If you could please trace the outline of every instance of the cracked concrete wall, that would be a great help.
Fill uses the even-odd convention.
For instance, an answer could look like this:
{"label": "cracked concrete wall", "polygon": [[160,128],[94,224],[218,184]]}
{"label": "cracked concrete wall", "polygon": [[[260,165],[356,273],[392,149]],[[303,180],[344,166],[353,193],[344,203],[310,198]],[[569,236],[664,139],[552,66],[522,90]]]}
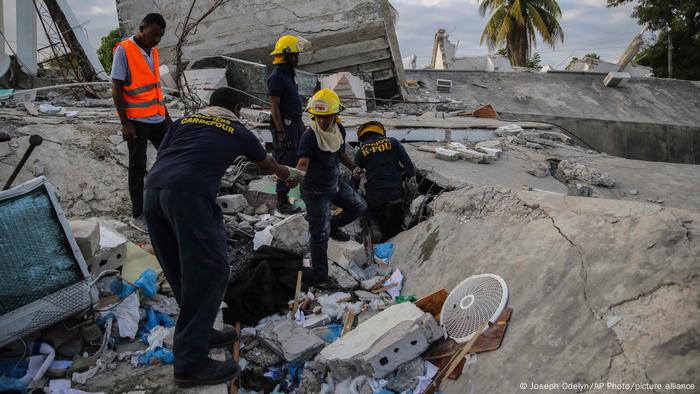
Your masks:
{"label": "cracked concrete wall", "polygon": [[[224,55],[270,65],[271,59],[269,54],[280,35],[287,34],[301,35],[312,42],[312,50],[300,56],[300,69],[315,73],[333,73],[339,71],[371,74],[374,80],[376,94],[380,97],[387,97],[402,93],[405,83],[405,77],[394,26],[394,11],[387,0],[342,0],[332,1],[318,0],[300,1],[296,0],[266,1],[230,1],[217,9],[200,24],[196,33],[189,38],[183,49],[183,60],[187,61],[215,55]],[[174,49],[179,31],[190,6],[190,1],[154,0],[147,2],[139,0],[116,0],[121,31],[126,34],[134,34],[142,17],[150,12],[159,12],[165,17],[168,27],[160,45],[162,63],[174,63]],[[198,18],[208,7],[210,3],[198,3],[192,12],[193,18]]]}
{"label": "cracked concrete wall", "polygon": [[[477,362],[457,381],[448,381],[441,386],[445,393],[480,392],[517,392],[520,382],[554,382],[693,383],[699,388],[700,351],[697,345],[700,322],[700,283],[696,277],[700,268],[700,212],[666,208],[639,202],[561,196],[532,192],[514,192],[507,188],[484,186],[441,194],[433,204],[436,213],[432,218],[394,238],[395,254],[392,258],[406,275],[403,293],[424,296],[442,287],[449,289],[471,274],[492,273],[502,276],[508,284],[513,315],[502,347],[496,351],[479,355]],[[618,315],[623,319],[610,329],[606,324]]]}
{"label": "cracked concrete wall", "polygon": [[493,104],[502,119],[512,119],[550,123],[565,129],[599,151],[631,159],[700,164],[700,86],[696,82],[653,78],[631,78],[625,86],[617,88],[607,88],[603,84],[604,75],[583,73],[511,73],[441,70],[409,70],[406,77],[424,82],[430,91],[435,92],[437,79],[449,79],[455,82],[452,92],[444,95],[463,101],[467,108],[475,108],[488,103]]}

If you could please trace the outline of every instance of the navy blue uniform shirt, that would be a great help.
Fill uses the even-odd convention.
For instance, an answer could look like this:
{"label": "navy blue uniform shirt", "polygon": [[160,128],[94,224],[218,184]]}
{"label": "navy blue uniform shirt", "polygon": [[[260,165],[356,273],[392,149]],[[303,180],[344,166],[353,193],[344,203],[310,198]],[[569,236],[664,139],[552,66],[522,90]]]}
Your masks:
{"label": "navy blue uniform shirt", "polygon": [[267,154],[257,137],[238,122],[227,119],[199,114],[194,114],[175,121],[170,127],[159,148],[156,160],[145,181],[145,189],[169,189],[196,193],[208,198],[215,199],[222,177],[227,169],[237,157],[242,155],[252,162],[264,160]]}
{"label": "navy blue uniform shirt", "polygon": [[302,102],[298,90],[298,86],[295,79],[296,74],[293,68],[283,65],[277,65],[267,80],[268,90],[268,95],[280,97],[280,102],[279,107],[280,113],[283,119],[296,120],[301,120],[302,116]]}
{"label": "navy blue uniform shirt", "polygon": [[415,169],[413,164],[405,149],[399,141],[392,137],[387,137],[372,133],[363,139],[355,156],[354,161],[360,168],[365,168],[367,181],[365,188],[367,190],[373,190],[399,188],[402,186],[402,179],[401,174],[404,170],[406,178],[410,178],[415,176]]}
{"label": "navy blue uniform shirt", "polygon": [[[340,149],[335,152],[322,151],[319,147],[313,130],[309,127],[302,135],[298,152],[298,158],[309,158],[310,162],[306,174],[302,183],[302,187],[319,192],[334,192],[338,190],[338,184],[340,176],[340,158],[341,154],[345,149],[345,142],[342,143]],[[338,124],[339,129],[344,139],[346,134],[343,126]]]}

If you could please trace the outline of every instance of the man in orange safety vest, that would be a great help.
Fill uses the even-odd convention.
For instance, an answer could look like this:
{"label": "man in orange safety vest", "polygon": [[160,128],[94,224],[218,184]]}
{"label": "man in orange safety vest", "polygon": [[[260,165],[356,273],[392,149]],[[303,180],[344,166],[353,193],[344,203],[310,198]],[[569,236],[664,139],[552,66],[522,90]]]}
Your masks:
{"label": "man in orange safety vest", "polygon": [[115,106],[122,125],[122,134],[128,145],[129,156],[128,173],[128,183],[132,206],[131,226],[143,232],[148,232],[143,213],[143,192],[146,169],[148,140],[157,149],[172,122],[163,101],[160,79],[158,51],[156,47],[159,43],[165,31],[166,23],[162,15],[152,12],[144,17],[136,34],[118,43],[113,50],[112,81],[112,94]]}

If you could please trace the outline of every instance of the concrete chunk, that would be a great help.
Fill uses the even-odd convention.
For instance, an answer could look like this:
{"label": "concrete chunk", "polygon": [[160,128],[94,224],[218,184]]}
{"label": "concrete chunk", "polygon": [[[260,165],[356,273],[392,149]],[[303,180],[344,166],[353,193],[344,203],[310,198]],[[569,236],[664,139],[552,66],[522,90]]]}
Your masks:
{"label": "concrete chunk", "polygon": [[328,242],[327,255],[329,260],[337,263],[347,269],[346,263],[353,261],[361,265],[366,262],[365,250],[363,245],[353,240],[342,242],[331,239]]}
{"label": "concrete chunk", "polygon": [[314,335],[307,329],[300,326],[294,322],[286,319],[271,323],[264,328],[259,335],[263,343],[287,362],[298,362],[306,360],[316,355],[324,346],[325,342]]}
{"label": "concrete chunk", "polygon": [[372,317],[344,336],[322,350],[318,359],[320,363],[330,369],[335,379],[341,380],[362,375],[368,375],[377,378],[383,378],[395,370],[401,365],[419,356],[433,342],[443,336],[443,331],[431,315],[422,311],[412,303],[404,303],[392,306]]}
{"label": "concrete chunk", "polygon": [[100,233],[100,248],[95,255],[88,259],[86,262],[92,275],[95,276],[106,270],[113,270],[121,268],[126,260],[128,240],[122,235],[103,226],[100,226],[99,235]]}
{"label": "concrete chunk", "polygon": [[217,205],[221,208],[222,212],[226,214],[237,214],[245,210],[248,206],[247,200],[243,195],[239,194],[232,195],[226,195],[217,197],[216,201]]}
{"label": "concrete chunk", "polygon": [[435,157],[438,159],[446,161],[455,161],[460,159],[460,155],[458,151],[448,149],[440,148],[436,148],[435,151]]}
{"label": "concrete chunk", "polygon": [[353,289],[358,287],[359,283],[352,274],[337,264],[329,261],[328,275],[336,281],[341,288],[346,289]]}
{"label": "concrete chunk", "polygon": [[82,220],[70,221],[71,230],[85,260],[88,259],[95,255],[95,254],[100,248],[100,232],[99,225],[96,221]]}
{"label": "concrete chunk", "polygon": [[279,222],[272,226],[271,231],[273,238],[271,246],[290,251],[302,255],[306,254],[309,244],[309,231],[308,222],[304,219],[303,214],[295,214]]}
{"label": "concrete chunk", "polygon": [[310,330],[317,327],[323,326],[331,322],[331,318],[326,314],[320,313],[321,314],[316,314],[309,316],[307,316],[301,326]]}

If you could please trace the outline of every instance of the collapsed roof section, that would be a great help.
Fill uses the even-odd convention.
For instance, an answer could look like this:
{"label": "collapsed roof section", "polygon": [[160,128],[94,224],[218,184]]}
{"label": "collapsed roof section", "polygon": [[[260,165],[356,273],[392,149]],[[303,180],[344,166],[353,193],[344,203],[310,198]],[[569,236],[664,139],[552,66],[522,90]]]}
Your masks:
{"label": "collapsed roof section", "polygon": [[[243,0],[224,3],[200,23],[195,34],[189,38],[183,49],[183,61],[187,62],[197,59],[217,55],[224,55],[240,59],[268,64],[272,61],[269,55],[277,39],[284,34],[299,35],[311,41],[312,48],[300,57],[300,69],[323,75],[345,70],[357,75],[372,76],[376,97],[389,98],[404,93],[405,77],[394,26],[397,13],[388,0],[339,0],[331,2],[324,0],[312,0],[304,1],[284,0],[275,2]],[[150,12],[159,12],[165,17],[168,27],[160,45],[161,63],[174,64],[178,30],[191,5],[190,1],[156,0],[145,2],[138,0],[116,0],[120,26],[123,33],[131,34],[136,31],[143,16]],[[192,12],[192,18],[199,18],[209,7],[208,3],[196,4]]]}

